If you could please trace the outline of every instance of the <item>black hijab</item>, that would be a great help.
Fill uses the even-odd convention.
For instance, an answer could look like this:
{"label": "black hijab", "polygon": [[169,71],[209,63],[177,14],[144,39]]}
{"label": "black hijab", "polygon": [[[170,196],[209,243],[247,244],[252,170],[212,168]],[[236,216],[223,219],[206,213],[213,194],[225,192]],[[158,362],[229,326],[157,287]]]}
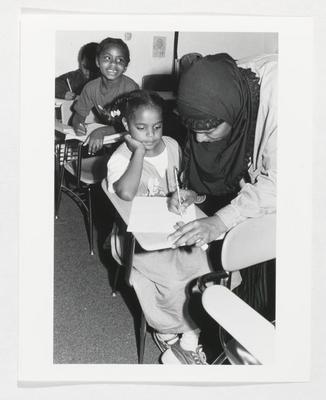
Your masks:
{"label": "black hijab", "polygon": [[[242,69],[237,66],[235,61],[227,54],[218,54],[204,57],[191,66],[180,78],[178,93],[178,107],[180,115],[189,129],[188,140],[186,144],[184,170],[185,184],[199,193],[217,196],[237,192],[241,178],[245,176],[248,170],[249,159],[252,155],[259,102],[259,81],[255,74],[249,69]],[[207,129],[216,126],[218,120],[227,121],[232,128],[231,133],[223,139],[216,142],[197,142],[194,133],[190,132],[191,129]]]}

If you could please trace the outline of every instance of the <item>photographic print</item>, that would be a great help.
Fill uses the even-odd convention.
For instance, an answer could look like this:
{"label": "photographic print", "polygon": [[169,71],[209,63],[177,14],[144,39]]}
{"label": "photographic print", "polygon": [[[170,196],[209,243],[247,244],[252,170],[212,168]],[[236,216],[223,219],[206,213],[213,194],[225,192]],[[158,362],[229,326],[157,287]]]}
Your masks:
{"label": "photographic print", "polygon": [[[44,234],[33,272],[38,276],[38,285],[33,284],[27,268],[33,237],[23,228],[21,238],[25,257],[21,258],[20,293],[20,374],[23,381],[77,381],[242,382],[305,379],[308,366],[309,346],[303,351],[302,364],[298,366],[292,336],[299,321],[291,303],[298,304],[304,281],[290,284],[291,276],[301,265],[285,238],[295,232],[291,219],[297,210],[288,202],[288,192],[298,190],[289,170],[286,153],[294,134],[303,131],[292,85],[295,72],[290,64],[294,41],[289,31],[292,20],[266,18],[186,17],[165,21],[139,17],[117,18],[107,31],[105,16],[52,16],[48,24],[39,16],[25,15],[22,20],[22,118],[28,124],[36,106],[42,122],[35,128],[43,142],[22,139],[26,165],[33,164],[32,154],[44,154],[39,172],[44,177],[43,202],[38,207],[37,225],[42,224]],[[41,33],[48,70],[37,78],[42,90],[42,103],[33,96],[27,59],[33,55],[32,42]],[[310,48],[310,25],[302,23],[301,44]],[[309,292],[305,284],[306,291],[301,298],[301,312],[308,316]],[[30,351],[37,336],[41,344],[36,358]],[[22,186],[23,199],[29,193],[26,181]],[[29,225],[30,213],[22,219],[22,227]],[[30,198],[23,206],[36,209]],[[308,72],[311,65],[307,62],[301,67]],[[297,240],[304,241],[309,230]],[[285,359],[284,347],[291,356]],[[302,90],[310,90],[307,81]]]}

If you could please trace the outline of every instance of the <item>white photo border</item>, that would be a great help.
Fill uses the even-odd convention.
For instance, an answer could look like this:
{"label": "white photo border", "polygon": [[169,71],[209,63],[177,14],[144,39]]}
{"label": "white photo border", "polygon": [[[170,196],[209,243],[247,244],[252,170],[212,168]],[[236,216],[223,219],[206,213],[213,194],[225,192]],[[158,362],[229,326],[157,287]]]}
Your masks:
{"label": "white photo border", "polygon": [[[22,14],[21,19],[21,92],[20,184],[19,287],[19,382],[76,383],[105,382],[206,383],[229,382],[265,382],[308,381],[310,373],[310,323],[312,176],[312,93],[313,25],[311,17],[238,17],[197,15],[115,15],[113,19],[108,15],[88,15]],[[275,364],[259,366],[193,366],[82,364],[53,364],[53,215],[54,205],[53,142],[54,119],[53,114],[55,63],[55,35],[57,31],[105,31],[109,27],[109,31],[153,31],[274,32],[279,34],[279,113],[278,162],[276,316],[277,320]]]}

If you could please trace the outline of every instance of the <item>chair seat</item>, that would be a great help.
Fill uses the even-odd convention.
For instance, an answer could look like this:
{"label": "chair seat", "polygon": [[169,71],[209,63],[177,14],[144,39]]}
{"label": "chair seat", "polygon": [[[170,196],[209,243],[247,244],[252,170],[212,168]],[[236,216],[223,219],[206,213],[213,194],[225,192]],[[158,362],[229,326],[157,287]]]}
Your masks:
{"label": "chair seat", "polygon": [[[108,155],[102,156],[97,156],[86,158],[81,159],[81,172],[80,181],[88,185],[96,184],[102,181],[106,177],[107,173],[107,169]],[[68,172],[74,176],[78,175],[77,174],[77,165],[76,161],[72,161],[65,164],[65,168]]]}

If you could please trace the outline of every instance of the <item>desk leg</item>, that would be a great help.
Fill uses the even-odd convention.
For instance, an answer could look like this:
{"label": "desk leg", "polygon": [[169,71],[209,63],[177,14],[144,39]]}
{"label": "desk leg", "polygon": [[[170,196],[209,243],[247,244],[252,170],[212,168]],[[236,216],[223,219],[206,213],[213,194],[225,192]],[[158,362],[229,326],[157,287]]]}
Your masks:
{"label": "desk leg", "polygon": [[64,177],[64,163],[66,159],[67,155],[67,147],[65,144],[64,149],[64,156],[61,164],[61,160],[60,158],[61,154],[60,153],[61,151],[59,147],[58,161],[59,165],[58,174],[58,181],[56,185],[57,186],[56,190],[55,209],[55,219],[58,219],[59,212],[61,200],[62,193],[62,189]]}
{"label": "desk leg", "polygon": [[141,310],[140,330],[139,345],[138,363],[141,364],[143,364],[145,348],[146,335],[147,331],[147,325],[145,317],[143,311]]}
{"label": "desk leg", "polygon": [[133,266],[133,257],[135,249],[135,244],[136,240],[134,235],[131,233],[127,233],[127,246],[126,253],[127,257],[126,258],[126,269],[125,280],[127,284],[127,285],[132,286],[132,284],[130,280],[132,268]]}

